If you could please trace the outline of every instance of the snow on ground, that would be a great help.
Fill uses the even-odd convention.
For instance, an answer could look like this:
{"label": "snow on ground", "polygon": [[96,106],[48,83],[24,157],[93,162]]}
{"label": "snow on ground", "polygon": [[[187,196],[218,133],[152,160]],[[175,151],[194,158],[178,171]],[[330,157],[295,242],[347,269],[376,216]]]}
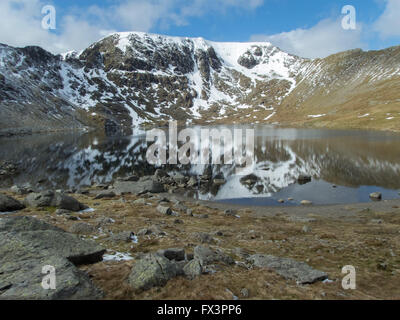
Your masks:
{"label": "snow on ground", "polygon": [[326,116],[326,114],[321,114],[317,115],[308,115],[309,118],[318,118]]}
{"label": "snow on ground", "polygon": [[103,257],[103,261],[128,261],[133,260],[133,257],[126,253],[116,252],[112,254],[104,254]]}

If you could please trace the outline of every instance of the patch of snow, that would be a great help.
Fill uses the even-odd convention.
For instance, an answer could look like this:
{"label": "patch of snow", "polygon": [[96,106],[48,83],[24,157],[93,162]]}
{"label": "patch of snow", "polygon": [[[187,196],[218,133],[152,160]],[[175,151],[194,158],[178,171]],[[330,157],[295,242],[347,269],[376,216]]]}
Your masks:
{"label": "patch of snow", "polygon": [[113,254],[107,254],[103,255],[103,261],[128,261],[133,260],[133,257],[126,253],[116,252]]}

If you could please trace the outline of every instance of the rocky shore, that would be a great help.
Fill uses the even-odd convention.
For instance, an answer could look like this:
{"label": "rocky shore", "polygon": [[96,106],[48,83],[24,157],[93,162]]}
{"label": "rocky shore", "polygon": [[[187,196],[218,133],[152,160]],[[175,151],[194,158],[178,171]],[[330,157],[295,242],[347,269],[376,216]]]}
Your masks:
{"label": "rocky shore", "polygon": [[[223,176],[212,179],[206,174],[196,179],[177,174],[172,177],[159,169],[154,176],[140,177],[134,174],[109,184],[97,185],[84,189],[38,191],[28,185],[4,189],[0,195],[0,299],[369,299],[400,298],[397,285],[400,281],[400,202],[396,200],[341,206],[314,206],[310,204],[297,207],[253,208],[198,201],[183,196],[183,192],[204,185],[213,188],[224,183]],[[357,290],[345,290],[342,286],[342,267],[353,264],[357,271]],[[57,289],[45,290],[40,286],[43,276],[41,268],[46,265],[54,266],[57,274]],[[253,183],[252,177],[247,177],[243,183]]]}

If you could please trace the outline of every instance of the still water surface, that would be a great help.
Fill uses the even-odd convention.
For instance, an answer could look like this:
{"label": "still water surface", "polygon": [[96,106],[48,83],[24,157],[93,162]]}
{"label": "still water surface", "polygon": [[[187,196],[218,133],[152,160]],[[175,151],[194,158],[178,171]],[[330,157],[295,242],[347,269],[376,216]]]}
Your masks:
{"label": "still water surface", "polygon": [[[249,205],[281,205],[276,200],[285,199],[285,205],[296,205],[302,200],[309,200],[317,204],[329,204],[361,202],[368,202],[370,192],[382,192],[384,199],[399,199],[400,179],[400,134],[381,132],[276,128],[268,126],[255,126],[255,164],[250,172],[258,178],[254,184],[246,185],[241,182],[242,176],[233,175],[233,165],[219,165],[212,168],[214,176],[222,172],[228,182],[219,188],[204,189],[192,196],[197,198]],[[153,174],[156,168],[148,164],[145,157],[147,146],[144,135],[125,137],[108,137],[94,133],[81,135],[65,134],[43,135],[0,139],[0,160],[8,160],[17,163],[21,172],[14,177],[0,181],[3,186],[28,182],[40,188],[68,188],[108,182],[120,176],[126,176],[135,171],[145,175]],[[171,172],[178,171],[186,175],[201,175],[206,167],[194,165],[192,166],[170,166],[165,169]],[[312,182],[302,185],[296,182],[301,174],[312,176]],[[40,179],[46,181],[39,184]],[[241,126],[243,130],[249,127]],[[292,201],[286,200],[293,197]]]}

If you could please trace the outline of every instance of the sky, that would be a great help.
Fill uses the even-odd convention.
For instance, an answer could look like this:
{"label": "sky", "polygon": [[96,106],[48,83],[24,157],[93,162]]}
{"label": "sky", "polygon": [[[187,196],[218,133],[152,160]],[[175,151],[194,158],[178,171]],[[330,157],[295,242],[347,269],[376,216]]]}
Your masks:
{"label": "sky", "polygon": [[[82,50],[92,43],[113,32],[130,31],[141,31],[167,35],[189,37],[202,37],[208,40],[227,42],[267,41],[290,53],[309,58],[325,57],[331,54],[350,49],[361,48],[365,50],[376,50],[400,44],[400,0],[230,0],[104,0],[100,1],[88,0],[0,0],[0,43],[16,46],[39,45],[53,53],[61,53],[73,50]],[[42,11],[47,6],[53,6],[55,11],[51,18],[47,10]],[[342,11],[343,7],[349,5],[355,8],[355,15],[350,11]],[[351,22],[356,22],[351,29],[343,27],[343,19],[346,27]],[[52,29],[43,28],[43,23]]]}

